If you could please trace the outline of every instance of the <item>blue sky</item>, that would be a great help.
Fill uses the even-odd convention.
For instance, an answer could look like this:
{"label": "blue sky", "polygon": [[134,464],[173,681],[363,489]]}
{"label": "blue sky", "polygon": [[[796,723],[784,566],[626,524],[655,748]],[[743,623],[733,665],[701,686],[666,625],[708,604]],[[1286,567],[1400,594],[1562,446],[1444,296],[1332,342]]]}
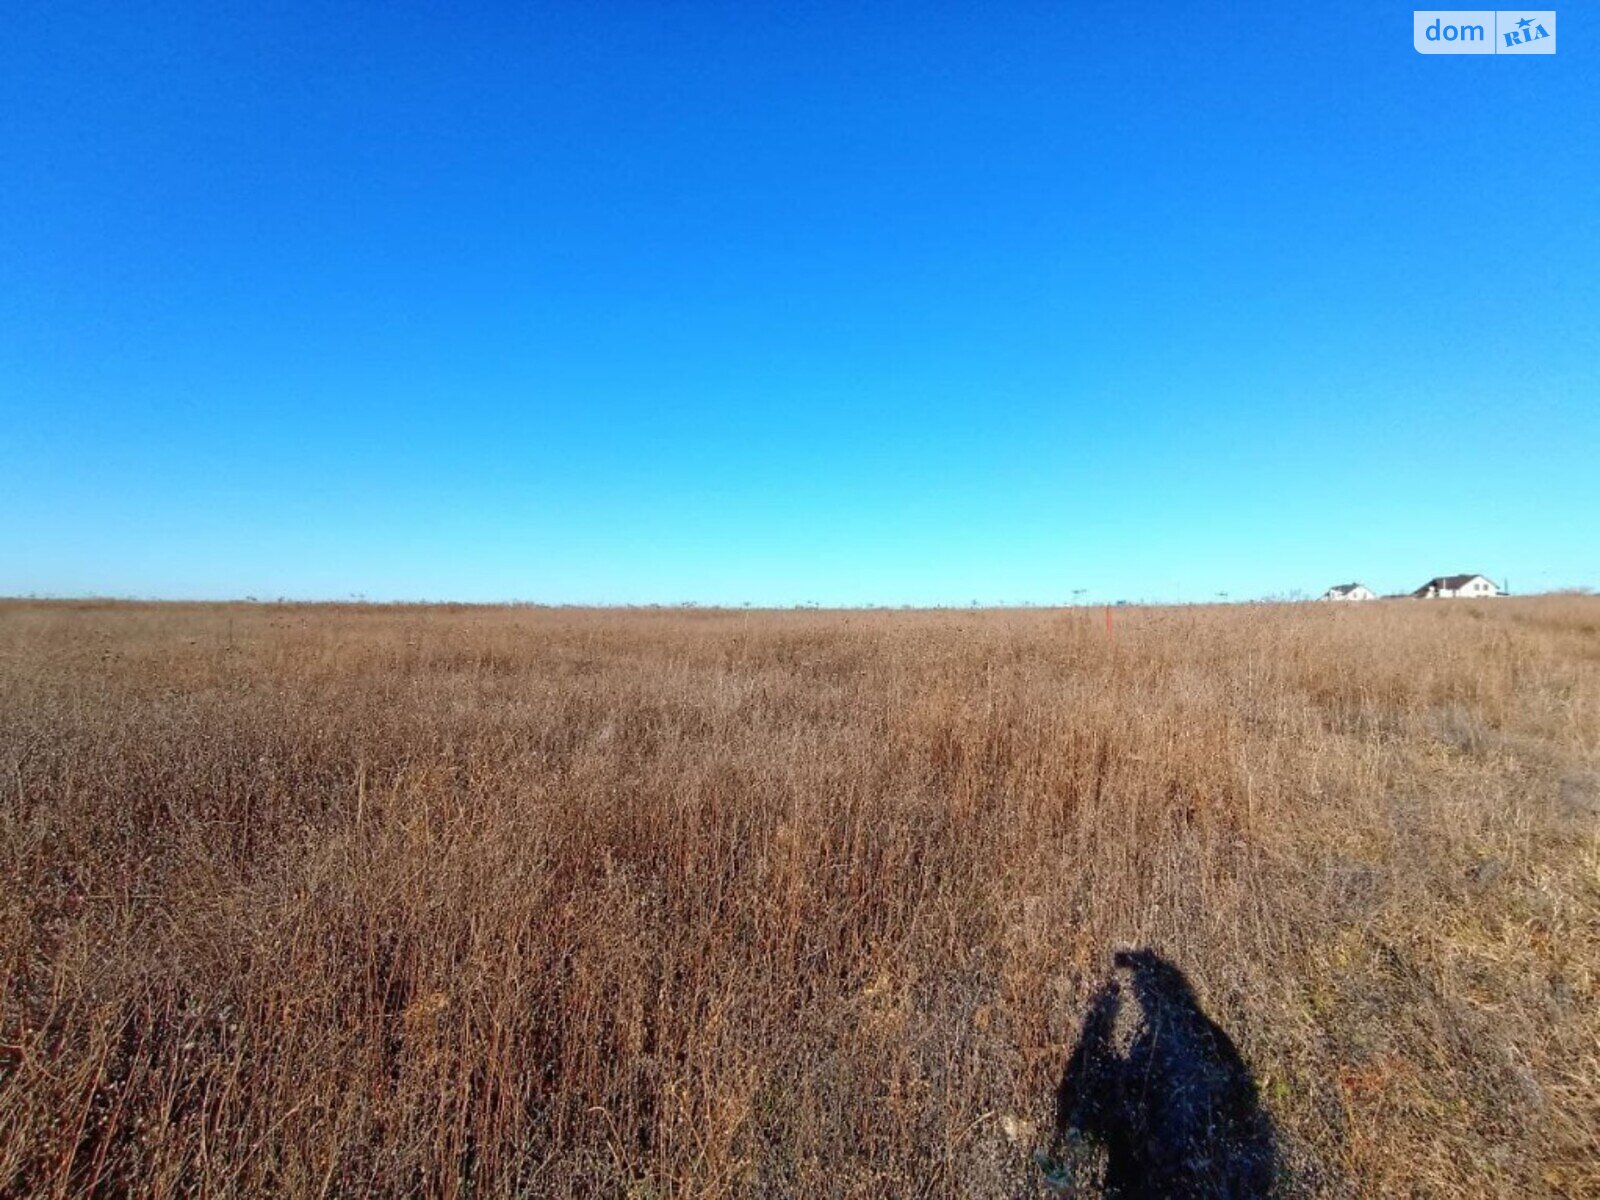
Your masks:
{"label": "blue sky", "polygon": [[1523,590],[1600,582],[1600,31],[1588,12],[1562,9],[1556,57],[1416,55],[1409,10],[1390,5],[288,5],[23,4],[9,8],[0,42],[0,594],[836,604],[1189,600],[1311,592],[1353,578],[1393,591],[1445,571],[1485,571]]}

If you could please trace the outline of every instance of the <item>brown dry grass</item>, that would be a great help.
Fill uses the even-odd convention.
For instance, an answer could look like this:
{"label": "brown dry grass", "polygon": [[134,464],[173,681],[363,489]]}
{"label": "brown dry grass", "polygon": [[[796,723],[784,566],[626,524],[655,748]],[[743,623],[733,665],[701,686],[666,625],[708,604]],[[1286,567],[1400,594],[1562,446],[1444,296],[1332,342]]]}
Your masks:
{"label": "brown dry grass", "polygon": [[1600,599],[1554,597],[1503,601],[1125,611],[1109,644],[1098,611],[774,613],[44,604],[0,605],[0,1188],[16,1195],[1027,1195],[1055,1078],[1113,946],[1154,945],[1179,962],[1252,1065],[1304,1189],[1331,1195],[1596,1195],[1600,1094],[1597,891],[1600,736]]}

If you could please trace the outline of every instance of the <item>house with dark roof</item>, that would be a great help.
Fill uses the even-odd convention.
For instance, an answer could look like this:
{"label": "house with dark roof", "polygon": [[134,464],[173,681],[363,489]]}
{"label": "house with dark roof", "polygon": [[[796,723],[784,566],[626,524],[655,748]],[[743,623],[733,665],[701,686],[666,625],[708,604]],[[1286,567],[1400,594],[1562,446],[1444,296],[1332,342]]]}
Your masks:
{"label": "house with dark roof", "polygon": [[1493,581],[1480,574],[1459,574],[1433,578],[1410,594],[1416,598],[1487,598],[1501,595],[1503,590]]}
{"label": "house with dark roof", "polygon": [[1346,584],[1336,585],[1328,589],[1320,599],[1327,601],[1364,601],[1377,599],[1376,594],[1359,581]]}

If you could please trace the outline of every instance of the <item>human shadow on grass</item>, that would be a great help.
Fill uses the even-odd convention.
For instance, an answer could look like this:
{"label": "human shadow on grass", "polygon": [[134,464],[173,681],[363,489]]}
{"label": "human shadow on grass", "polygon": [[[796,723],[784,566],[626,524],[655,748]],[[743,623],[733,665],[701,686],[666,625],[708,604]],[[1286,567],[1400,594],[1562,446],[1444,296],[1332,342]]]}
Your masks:
{"label": "human shadow on grass", "polygon": [[1060,1196],[1112,1196],[1121,1200],[1189,1197],[1243,1200],[1274,1196],[1279,1159],[1271,1124],[1259,1104],[1256,1086],[1228,1035],[1204,1014],[1188,981],[1177,967],[1149,950],[1117,952],[1114,973],[1092,1000],[1077,1046],[1067,1063],[1058,1090],[1052,1153],[1038,1156],[1047,1186]]}

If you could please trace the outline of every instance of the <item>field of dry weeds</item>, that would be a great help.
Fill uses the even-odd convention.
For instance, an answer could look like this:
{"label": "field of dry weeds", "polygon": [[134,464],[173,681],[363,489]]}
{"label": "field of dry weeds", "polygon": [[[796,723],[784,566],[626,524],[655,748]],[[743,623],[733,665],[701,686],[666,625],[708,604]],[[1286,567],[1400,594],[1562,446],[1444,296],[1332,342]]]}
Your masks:
{"label": "field of dry weeds", "polygon": [[1300,1192],[1344,1196],[1600,1195],[1600,598],[1552,597],[1479,602],[1119,610],[1112,640],[1098,610],[846,613],[4,603],[0,611],[0,1191],[10,1195],[1031,1196],[1057,1075],[1114,947],[1153,946],[1180,964],[1254,1072]]}

